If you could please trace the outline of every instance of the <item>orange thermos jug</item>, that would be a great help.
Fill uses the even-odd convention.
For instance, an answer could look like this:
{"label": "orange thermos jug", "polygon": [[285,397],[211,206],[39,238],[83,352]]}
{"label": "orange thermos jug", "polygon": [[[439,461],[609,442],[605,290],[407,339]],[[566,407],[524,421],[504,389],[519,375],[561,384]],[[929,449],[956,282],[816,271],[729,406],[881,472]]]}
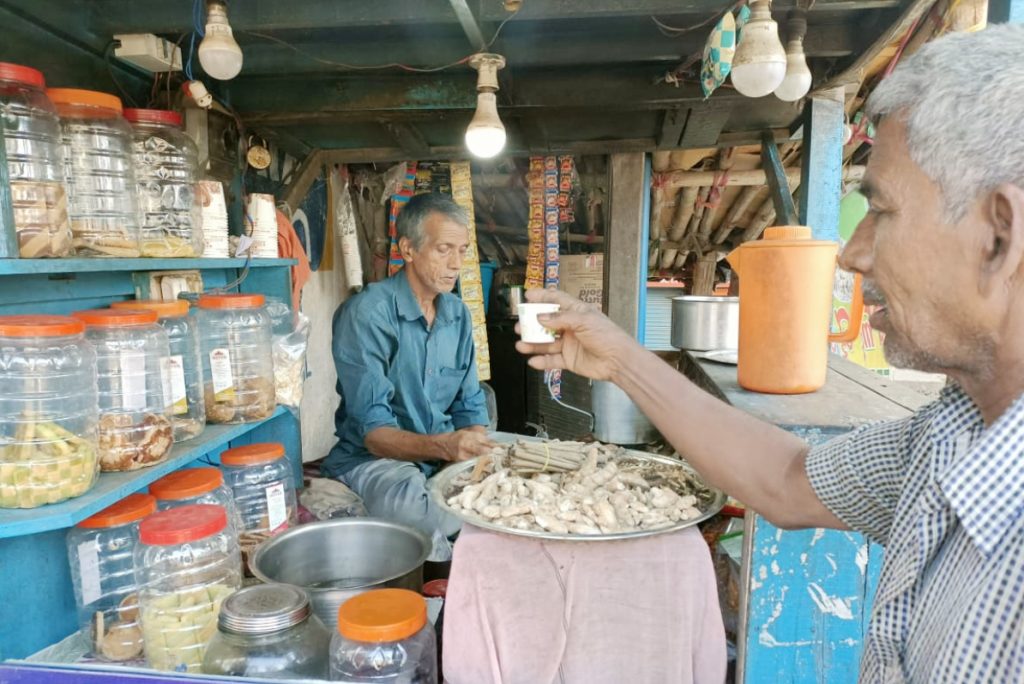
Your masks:
{"label": "orange thermos jug", "polygon": [[836,242],[811,239],[811,229],[803,226],[767,227],[762,239],[745,243],[729,254],[727,260],[739,277],[739,337],[737,381],[745,389],[762,393],[791,394],[814,392],[826,383],[829,342],[844,343],[853,341],[859,335],[863,309],[860,276],[855,276],[850,327],[839,334],[830,334],[829,329],[832,314],[834,277],[837,264],[838,246]]}

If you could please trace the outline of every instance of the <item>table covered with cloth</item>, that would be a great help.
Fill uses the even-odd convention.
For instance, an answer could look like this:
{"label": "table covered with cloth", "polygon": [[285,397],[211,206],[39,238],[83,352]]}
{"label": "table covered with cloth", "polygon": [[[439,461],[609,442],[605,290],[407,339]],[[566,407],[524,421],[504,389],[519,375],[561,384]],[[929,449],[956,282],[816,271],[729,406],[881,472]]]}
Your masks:
{"label": "table covered with cloth", "polygon": [[726,670],[726,644],[713,567],[708,547],[696,528],[624,541],[580,542],[549,541],[492,532],[466,524],[455,545],[443,620],[443,672],[447,684],[722,684]]}

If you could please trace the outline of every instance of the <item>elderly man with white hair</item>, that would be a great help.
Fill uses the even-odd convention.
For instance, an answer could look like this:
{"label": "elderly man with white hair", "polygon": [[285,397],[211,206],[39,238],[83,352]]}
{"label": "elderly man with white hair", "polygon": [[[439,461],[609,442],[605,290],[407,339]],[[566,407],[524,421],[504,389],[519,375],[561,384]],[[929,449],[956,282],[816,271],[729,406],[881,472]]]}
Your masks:
{"label": "elderly man with white hair", "polygon": [[561,312],[544,319],[544,325],[562,332],[559,341],[546,345],[519,344],[535,369],[565,368],[595,379],[611,379],[623,388],[686,459],[712,483],[747,503],[774,524],[789,529],[816,527],[857,530],[887,548],[861,664],[861,682],[1024,682],[1024,139],[1019,124],[1024,107],[1024,25],[998,25],[974,34],[956,34],[937,39],[903,62],[873,93],[866,108],[879,125],[863,186],[871,208],[840,256],[841,267],[864,276],[866,302],[876,306],[870,323],[885,334],[885,353],[893,365],[947,374],[953,382],[939,400],[906,419],[861,428],[814,449],[794,435],[727,406],[673,372],[602,315],[561,293],[532,291],[530,300],[560,303]]}

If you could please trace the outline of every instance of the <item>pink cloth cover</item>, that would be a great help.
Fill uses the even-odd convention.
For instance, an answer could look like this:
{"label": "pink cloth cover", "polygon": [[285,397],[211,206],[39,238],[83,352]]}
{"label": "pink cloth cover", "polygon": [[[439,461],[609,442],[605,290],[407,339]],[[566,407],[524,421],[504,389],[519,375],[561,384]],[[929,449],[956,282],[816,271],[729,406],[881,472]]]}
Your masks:
{"label": "pink cloth cover", "polygon": [[601,542],[552,542],[491,532],[466,524],[456,543],[444,611],[443,668],[446,683],[454,684],[723,684],[726,668],[726,647],[713,567],[707,545],[696,528],[634,540]]}

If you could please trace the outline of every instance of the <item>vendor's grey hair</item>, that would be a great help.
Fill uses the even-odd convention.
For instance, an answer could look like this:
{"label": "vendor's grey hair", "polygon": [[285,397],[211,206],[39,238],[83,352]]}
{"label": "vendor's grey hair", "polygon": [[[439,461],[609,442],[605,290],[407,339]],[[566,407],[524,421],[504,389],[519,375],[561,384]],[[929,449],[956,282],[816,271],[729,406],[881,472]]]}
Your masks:
{"label": "vendor's grey hair", "polygon": [[928,43],[902,63],[876,87],[867,104],[867,113],[873,119],[893,115],[903,117],[906,125],[907,142],[911,158],[941,189],[950,222],[957,222],[981,195],[1006,182],[1024,187],[1024,135],[1020,126],[1024,109],[1024,25],[1001,24],[976,33],[954,33]]}
{"label": "vendor's grey hair", "polygon": [[433,193],[417,195],[411,198],[399,214],[396,221],[396,231],[399,238],[406,237],[411,241],[413,247],[419,249],[422,245],[425,237],[424,222],[431,213],[439,213],[468,229],[469,225],[469,215],[466,209],[457,204],[450,198],[444,195]]}

